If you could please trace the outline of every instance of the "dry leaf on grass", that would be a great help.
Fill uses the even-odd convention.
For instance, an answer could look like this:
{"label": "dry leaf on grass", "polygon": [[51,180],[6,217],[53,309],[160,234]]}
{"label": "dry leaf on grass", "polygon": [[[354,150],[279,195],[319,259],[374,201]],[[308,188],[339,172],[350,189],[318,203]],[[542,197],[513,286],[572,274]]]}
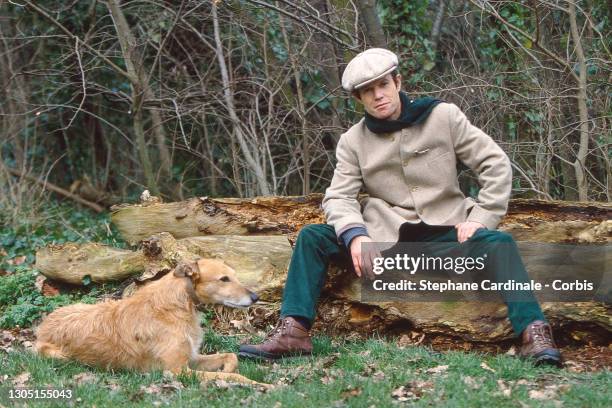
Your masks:
{"label": "dry leaf on grass", "polygon": [[581,373],[587,371],[585,364],[577,362],[573,360],[568,360],[564,361],[564,367],[569,371],[576,373]]}
{"label": "dry leaf on grass", "polygon": [[8,264],[17,266],[22,264],[25,262],[26,258],[26,256],[19,256],[12,259],[7,260],[6,263]]}
{"label": "dry leaf on grass", "polygon": [[484,362],[483,361],[480,365],[480,367],[484,369],[493,373],[496,373],[496,371],[490,367]]}
{"label": "dry leaf on grass", "polygon": [[334,378],[333,378],[329,376],[322,376],[320,380],[322,384],[328,385],[334,381]]}
{"label": "dry leaf on grass", "polygon": [[95,382],[97,378],[96,377],[95,375],[89,372],[84,372],[75,375],[71,378],[75,381],[76,385],[81,385],[83,384]]}
{"label": "dry leaf on grass", "polygon": [[161,390],[161,388],[156,384],[151,384],[148,386],[142,385],[140,388],[141,391],[147,394],[154,395],[160,394]]}
{"label": "dry leaf on grass", "polygon": [[380,371],[376,371],[372,376],[373,380],[376,382],[377,382],[381,381],[385,379],[385,375],[384,372]]}
{"label": "dry leaf on grass", "polygon": [[420,399],[424,394],[429,392],[433,390],[433,382],[429,381],[424,381],[417,380],[409,382],[405,385],[395,389],[392,393],[392,397],[398,401],[403,402],[403,401],[414,400]]}
{"label": "dry leaf on grass", "polygon": [[362,391],[362,387],[355,387],[353,388],[349,388],[342,392],[341,395],[343,399],[346,399],[361,395]]}
{"label": "dry leaf on grass", "polygon": [[117,392],[121,390],[121,386],[114,382],[110,382],[105,386],[112,392]]}
{"label": "dry leaf on grass", "polygon": [[517,353],[516,347],[514,345],[510,347],[510,348],[505,354],[509,356],[515,356]]}
{"label": "dry leaf on grass", "polygon": [[481,386],[482,379],[475,379],[474,377],[468,376],[463,376],[462,379],[465,385],[470,388],[473,389],[479,389]]}
{"label": "dry leaf on grass", "polygon": [[543,400],[547,400],[554,399],[557,395],[555,391],[550,389],[546,389],[542,390],[530,390],[528,394],[530,399]]}
{"label": "dry leaf on grass", "polygon": [[2,330],[2,332],[0,332],[0,350],[1,350],[8,353],[9,352],[13,350],[12,345],[13,347],[13,342],[15,341],[15,337],[10,331],[6,330]]}
{"label": "dry leaf on grass", "polygon": [[500,391],[495,394],[501,395],[505,397],[510,397],[511,395],[512,390],[509,384],[505,381],[501,379],[500,378],[497,382],[499,390]]}
{"label": "dry leaf on grass", "polygon": [[16,389],[17,388],[22,388],[26,386],[32,375],[28,372],[24,372],[20,374],[13,378],[12,382]]}
{"label": "dry leaf on grass", "polygon": [[439,374],[443,373],[447,371],[449,367],[448,365],[440,365],[426,370],[426,373],[431,374]]}

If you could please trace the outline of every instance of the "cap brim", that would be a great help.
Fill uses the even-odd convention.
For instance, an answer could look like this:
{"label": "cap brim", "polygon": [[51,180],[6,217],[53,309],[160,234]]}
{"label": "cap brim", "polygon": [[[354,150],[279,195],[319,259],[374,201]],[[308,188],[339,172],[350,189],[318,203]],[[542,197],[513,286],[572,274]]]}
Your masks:
{"label": "cap brim", "polygon": [[377,76],[357,85],[353,86],[353,91],[357,90],[374,82],[380,79],[397,69],[397,66],[393,66]]}

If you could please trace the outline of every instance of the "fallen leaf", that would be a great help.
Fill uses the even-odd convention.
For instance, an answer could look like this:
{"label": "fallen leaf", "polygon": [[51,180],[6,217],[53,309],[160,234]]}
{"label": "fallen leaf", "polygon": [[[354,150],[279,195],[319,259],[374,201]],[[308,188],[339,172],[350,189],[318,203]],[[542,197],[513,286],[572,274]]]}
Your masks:
{"label": "fallen leaf", "polygon": [[9,264],[17,266],[23,264],[25,261],[26,260],[26,256],[19,256],[12,259],[5,261]]}
{"label": "fallen leaf", "polygon": [[392,392],[392,397],[398,401],[403,402],[403,401],[414,400],[420,399],[424,394],[432,390],[433,390],[433,382],[429,381],[424,381],[416,380],[410,382],[407,384],[396,389]]}
{"label": "fallen leaf", "polygon": [[496,371],[490,367],[484,362],[483,361],[480,365],[480,367],[484,369],[493,373],[496,373]]}
{"label": "fallen leaf", "polygon": [[466,377],[462,377],[462,379],[466,386],[467,386],[472,389],[479,389],[481,386],[481,381],[480,379],[478,380],[470,376],[464,376]]}
{"label": "fallen leaf", "polygon": [[500,390],[500,394],[505,397],[510,397],[512,391],[509,385],[503,380],[500,379],[496,381]]}
{"label": "fallen leaf", "polygon": [[557,396],[555,390],[549,389],[545,389],[543,390],[530,390],[528,394],[530,399],[543,400],[548,400],[552,399]]}
{"label": "fallen leaf", "polygon": [[346,390],[341,393],[342,398],[346,399],[361,395],[362,391],[361,387],[356,387],[354,388],[350,388]]}
{"label": "fallen leaf", "polygon": [[1,384],[7,381],[8,377],[8,375],[4,374],[5,375],[0,375],[0,384]]}
{"label": "fallen leaf", "polygon": [[17,388],[22,388],[26,386],[32,375],[28,372],[24,372],[20,374],[13,378],[13,385]]}
{"label": "fallen leaf", "polygon": [[320,379],[320,380],[323,384],[327,385],[333,382],[334,380],[335,379],[329,376],[325,376]]}
{"label": "fallen leaf", "polygon": [[121,388],[121,386],[116,383],[112,382],[109,382],[106,387],[112,392],[118,392]]}
{"label": "fallen leaf", "polygon": [[516,347],[514,345],[510,347],[510,348],[505,354],[509,356],[516,356],[517,352]]}
{"label": "fallen leaf", "polygon": [[149,384],[151,385],[147,386],[142,385],[140,388],[144,393],[152,395],[156,395],[160,393],[161,391],[160,387],[156,384]]}
{"label": "fallen leaf", "polygon": [[184,387],[181,382],[174,380],[166,382],[161,386],[163,391],[168,392],[174,392],[184,388]]}
{"label": "fallen leaf", "polygon": [[377,382],[381,381],[385,379],[385,375],[384,372],[380,371],[376,371],[372,376],[372,377],[376,383]]}
{"label": "fallen leaf", "polygon": [[404,386],[400,386],[400,387],[392,391],[392,398],[393,398],[401,402],[406,401],[416,396]]}
{"label": "fallen leaf", "polygon": [[581,373],[586,371],[586,367],[584,364],[571,360],[567,360],[565,361],[564,362],[564,367],[566,368],[570,371],[576,373]]}
{"label": "fallen leaf", "polygon": [[448,365],[440,365],[426,370],[426,373],[431,374],[438,374],[446,372],[449,367]]}
{"label": "fallen leaf", "polygon": [[95,382],[97,378],[96,377],[95,375],[89,372],[84,372],[74,375],[72,378],[76,383],[78,385]]}
{"label": "fallen leaf", "polygon": [[2,350],[8,353],[8,352],[12,351],[12,347],[14,340],[15,342],[15,337],[10,331],[6,330],[2,330],[0,334],[0,350]]}

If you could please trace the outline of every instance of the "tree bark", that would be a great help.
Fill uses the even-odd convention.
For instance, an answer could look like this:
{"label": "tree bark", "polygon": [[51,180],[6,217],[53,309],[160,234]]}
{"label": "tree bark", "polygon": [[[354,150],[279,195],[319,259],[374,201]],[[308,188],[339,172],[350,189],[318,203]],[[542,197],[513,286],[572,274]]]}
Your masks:
{"label": "tree bark", "polygon": [[366,35],[368,46],[373,47],[387,48],[387,42],[381,23],[377,14],[375,0],[358,0],[357,3],[362,19],[366,29]]}
{"label": "tree bark", "polygon": [[[324,215],[320,207],[322,197],[321,193],[302,197],[259,197],[252,199],[221,198],[213,199],[207,197],[195,198],[180,202],[166,203],[124,204],[112,207],[111,219],[125,240],[132,244],[159,232],[167,231],[177,238],[212,235],[288,235],[293,238],[302,225],[325,222]],[[513,234],[517,240],[545,242],[605,242],[606,234],[595,229],[612,218],[612,203],[580,203],[516,199],[510,201],[508,214],[503,220],[499,228]]]}
{"label": "tree bark", "polygon": [[587,73],[586,60],[583,49],[580,35],[578,31],[576,15],[576,5],[574,0],[568,0],[568,12],[570,24],[570,31],[579,66],[578,87],[577,99],[580,124],[579,128],[580,140],[579,147],[574,164],[575,169],[579,200],[584,201],[588,201],[588,184],[585,171],[589,140],[589,124],[587,104]]}

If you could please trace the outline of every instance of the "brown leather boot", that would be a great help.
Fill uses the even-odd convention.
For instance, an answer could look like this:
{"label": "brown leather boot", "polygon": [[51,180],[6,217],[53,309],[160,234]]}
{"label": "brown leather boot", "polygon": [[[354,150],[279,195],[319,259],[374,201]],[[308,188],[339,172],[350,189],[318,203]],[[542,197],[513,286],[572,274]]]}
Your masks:
{"label": "brown leather boot", "polygon": [[550,326],[545,321],[537,320],[527,326],[522,335],[522,345],[519,354],[520,357],[533,359],[536,365],[545,364],[555,365],[561,368],[562,362],[562,358],[560,352],[555,344]]}
{"label": "brown leather boot", "polygon": [[254,358],[275,359],[300,355],[310,355],[312,351],[312,342],[308,330],[306,329],[292,317],[285,317],[278,322],[276,328],[268,334],[266,338],[261,344],[255,345],[241,345],[238,354],[241,357]]}

